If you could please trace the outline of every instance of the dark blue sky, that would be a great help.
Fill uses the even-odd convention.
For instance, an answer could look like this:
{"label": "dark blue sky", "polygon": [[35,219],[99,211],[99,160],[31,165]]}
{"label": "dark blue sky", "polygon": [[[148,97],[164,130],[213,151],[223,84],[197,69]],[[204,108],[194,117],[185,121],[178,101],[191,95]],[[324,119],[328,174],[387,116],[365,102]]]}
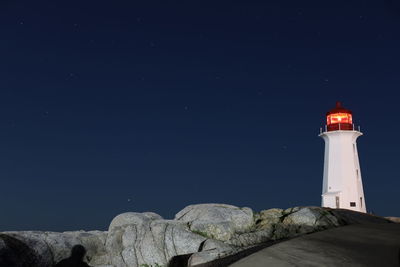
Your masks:
{"label": "dark blue sky", "polygon": [[255,210],[302,205],[320,205],[324,142],[317,135],[325,120],[325,113],[339,100],[354,113],[354,119],[365,134],[358,142],[367,208],[380,215],[400,216],[399,138],[398,109],[400,82],[400,0],[373,1],[188,1],[82,1],[15,1],[2,0],[0,4],[0,205],[1,211],[0,230],[51,230],[106,229],[113,216],[126,211],[154,211],[168,218],[190,203],[218,202],[251,207]]}

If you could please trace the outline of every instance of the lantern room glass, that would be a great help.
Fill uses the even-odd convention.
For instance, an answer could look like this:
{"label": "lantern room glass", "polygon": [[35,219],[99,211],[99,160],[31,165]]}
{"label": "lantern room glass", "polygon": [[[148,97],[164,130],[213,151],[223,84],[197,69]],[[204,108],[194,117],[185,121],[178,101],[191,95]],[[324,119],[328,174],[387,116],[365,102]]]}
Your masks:
{"label": "lantern room glass", "polygon": [[352,114],[348,113],[332,113],[334,114],[329,114],[327,117],[327,125],[336,124],[346,123],[347,124],[352,124]]}

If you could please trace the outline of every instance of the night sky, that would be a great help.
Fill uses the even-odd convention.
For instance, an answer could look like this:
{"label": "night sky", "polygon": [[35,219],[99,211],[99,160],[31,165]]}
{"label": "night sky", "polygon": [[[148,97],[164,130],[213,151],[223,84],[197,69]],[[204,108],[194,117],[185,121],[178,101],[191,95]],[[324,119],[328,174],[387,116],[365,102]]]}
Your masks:
{"label": "night sky", "polygon": [[186,205],[198,203],[223,203],[250,207],[256,210],[304,205],[320,205],[323,169],[324,142],[317,134],[325,121],[325,113],[339,101],[353,112],[354,120],[364,134],[358,141],[360,159],[367,209],[381,216],[400,216],[399,136],[400,60],[400,0],[371,1],[135,1],[21,1],[1,0],[0,5],[0,230],[105,230],[114,216],[125,211],[153,211],[169,219]]}

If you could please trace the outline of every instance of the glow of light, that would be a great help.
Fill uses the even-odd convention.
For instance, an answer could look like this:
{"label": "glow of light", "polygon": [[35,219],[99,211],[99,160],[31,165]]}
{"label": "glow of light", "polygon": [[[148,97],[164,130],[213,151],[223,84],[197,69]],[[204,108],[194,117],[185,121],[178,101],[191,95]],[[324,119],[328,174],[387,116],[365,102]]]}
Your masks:
{"label": "glow of light", "polygon": [[329,114],[327,117],[327,125],[334,124],[343,123],[347,123],[352,124],[352,115],[348,113],[335,113],[333,114]]}

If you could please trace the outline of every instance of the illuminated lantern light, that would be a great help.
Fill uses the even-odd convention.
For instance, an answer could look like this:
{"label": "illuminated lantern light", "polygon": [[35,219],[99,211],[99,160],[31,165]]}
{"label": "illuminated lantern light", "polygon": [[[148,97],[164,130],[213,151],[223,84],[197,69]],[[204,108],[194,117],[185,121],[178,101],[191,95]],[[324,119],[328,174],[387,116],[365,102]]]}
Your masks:
{"label": "illuminated lantern light", "polygon": [[341,123],[347,123],[352,124],[352,115],[347,113],[334,113],[336,114],[331,114],[327,116],[327,123],[328,125],[332,124]]}
{"label": "illuminated lantern light", "polygon": [[340,102],[337,102],[335,108],[331,110],[326,114],[327,126],[327,131],[348,130],[353,130],[352,112],[342,107]]}

